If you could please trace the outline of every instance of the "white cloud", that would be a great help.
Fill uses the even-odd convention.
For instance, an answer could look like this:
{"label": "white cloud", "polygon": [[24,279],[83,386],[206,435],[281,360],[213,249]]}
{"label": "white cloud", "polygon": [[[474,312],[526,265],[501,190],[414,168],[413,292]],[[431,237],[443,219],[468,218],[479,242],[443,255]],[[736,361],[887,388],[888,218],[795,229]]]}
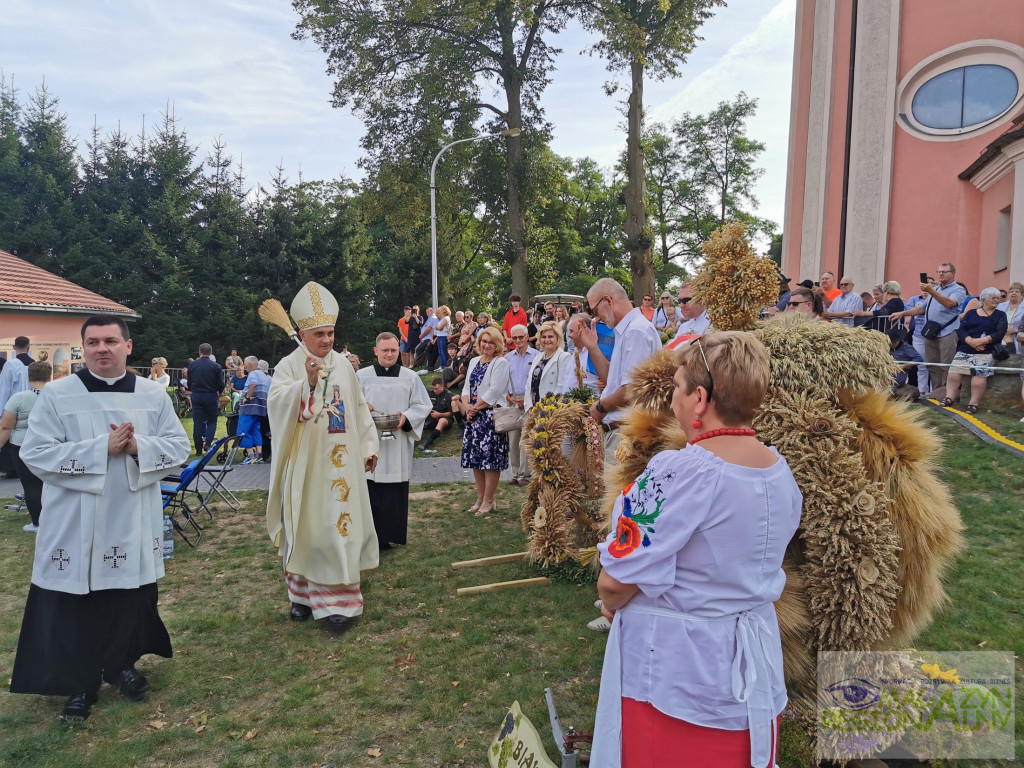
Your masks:
{"label": "white cloud", "polygon": [[[222,136],[234,158],[243,157],[250,183],[267,182],[280,162],[293,180],[301,167],[305,178],[334,178],[343,173],[356,177],[363,125],[347,111],[330,108],[331,80],[325,73],[325,57],[312,42],[291,39],[297,17],[286,0],[247,3],[240,0],[89,0],[5,0],[0,21],[0,66],[26,96],[43,80],[60,101],[83,151],[95,117],[105,132],[120,126],[129,136],[140,132],[143,114],[151,128],[171,103],[180,125],[205,155],[214,137]],[[787,139],[791,57],[795,0],[744,0],[721,9],[703,28],[704,37],[674,81],[646,83],[646,102],[650,119],[665,120],[687,111],[705,111],[742,90],[760,99],[759,117],[750,124],[750,135],[769,143],[760,190],[763,213],[781,221]],[[606,166],[613,164],[625,145],[622,93],[607,98],[601,85],[612,77],[601,59],[577,53],[594,39],[575,26],[550,42],[564,49],[542,103],[554,128],[554,150],[562,155],[589,156]]]}

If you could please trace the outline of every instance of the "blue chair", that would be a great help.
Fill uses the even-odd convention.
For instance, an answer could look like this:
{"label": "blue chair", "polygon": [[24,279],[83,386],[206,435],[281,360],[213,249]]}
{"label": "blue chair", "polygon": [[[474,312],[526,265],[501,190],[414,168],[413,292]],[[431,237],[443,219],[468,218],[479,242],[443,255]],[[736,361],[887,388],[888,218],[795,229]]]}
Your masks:
{"label": "blue chair", "polygon": [[[202,528],[195,518],[195,514],[204,509],[212,520],[213,516],[207,505],[210,497],[217,488],[216,483],[204,494],[200,488],[199,479],[207,465],[229,440],[240,440],[236,435],[219,439],[198,459],[192,461],[179,473],[164,477],[161,482],[161,491],[164,511],[171,518],[174,529],[190,547],[195,548],[202,537]],[[196,496],[195,507],[189,504],[189,496]],[[175,514],[180,512],[185,522],[179,522]]]}

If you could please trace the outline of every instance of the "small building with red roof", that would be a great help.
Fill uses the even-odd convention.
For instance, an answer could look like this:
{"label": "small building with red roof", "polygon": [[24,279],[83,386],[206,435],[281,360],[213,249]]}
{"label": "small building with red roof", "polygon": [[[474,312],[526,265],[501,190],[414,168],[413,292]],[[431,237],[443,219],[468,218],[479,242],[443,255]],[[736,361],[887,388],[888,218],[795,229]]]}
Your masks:
{"label": "small building with red roof", "polygon": [[13,355],[13,340],[20,335],[30,338],[32,358],[50,361],[54,368],[54,378],[59,378],[72,372],[82,365],[81,325],[91,314],[106,313],[119,316],[130,322],[139,318],[139,314],[127,307],[60,277],[5,251],[0,250],[0,357],[8,359]]}

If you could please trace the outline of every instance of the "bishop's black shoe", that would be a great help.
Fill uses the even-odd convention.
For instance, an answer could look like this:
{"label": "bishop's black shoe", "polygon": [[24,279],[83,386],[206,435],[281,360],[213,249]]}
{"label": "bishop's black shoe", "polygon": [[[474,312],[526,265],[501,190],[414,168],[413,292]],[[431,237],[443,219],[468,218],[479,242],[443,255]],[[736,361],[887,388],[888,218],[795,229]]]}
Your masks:
{"label": "bishop's black shoe", "polygon": [[326,622],[329,628],[335,631],[341,631],[347,628],[349,624],[349,620],[348,617],[337,615],[330,615],[326,618]]}
{"label": "bishop's black shoe", "polygon": [[291,603],[290,618],[294,621],[305,621],[312,615],[312,608],[303,604],[295,603]]}
{"label": "bishop's black shoe", "polygon": [[96,691],[90,691],[76,694],[69,698],[64,707],[61,714],[61,720],[66,723],[71,724],[81,722],[87,719],[91,712],[91,706],[97,702],[98,696]]}
{"label": "bishop's black shoe", "polygon": [[132,666],[126,669],[122,670],[114,682],[119,693],[131,701],[136,702],[145,701],[151,689],[147,679]]}

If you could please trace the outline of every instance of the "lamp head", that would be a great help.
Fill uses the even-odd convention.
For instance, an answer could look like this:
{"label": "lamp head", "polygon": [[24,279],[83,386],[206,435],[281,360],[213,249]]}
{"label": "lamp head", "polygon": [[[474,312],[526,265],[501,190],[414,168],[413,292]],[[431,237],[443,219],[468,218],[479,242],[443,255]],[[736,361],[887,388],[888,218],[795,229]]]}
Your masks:
{"label": "lamp head", "polygon": [[518,137],[521,133],[521,128],[515,127],[517,128],[512,128],[506,129],[500,132],[500,135],[504,136],[513,137]]}

